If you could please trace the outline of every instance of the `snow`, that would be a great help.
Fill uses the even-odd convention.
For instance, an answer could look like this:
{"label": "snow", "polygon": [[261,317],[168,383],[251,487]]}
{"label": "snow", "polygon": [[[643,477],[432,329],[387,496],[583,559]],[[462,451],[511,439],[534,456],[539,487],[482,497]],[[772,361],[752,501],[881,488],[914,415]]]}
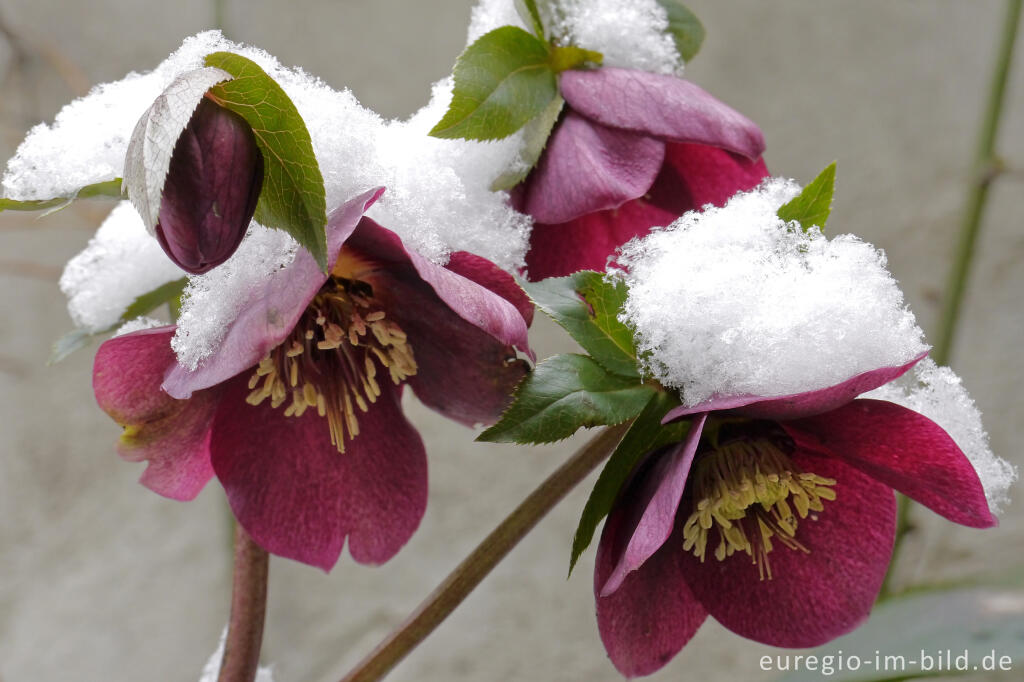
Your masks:
{"label": "snow", "polygon": [[[544,25],[553,42],[564,45],[569,44],[603,53],[605,65],[668,74],[682,75],[684,65],[672,38],[666,31],[668,24],[666,11],[657,0],[555,0],[548,3],[538,3]],[[513,0],[481,0],[473,11],[468,34],[468,45],[484,34],[503,25],[512,25],[526,28],[516,12]]]}
{"label": "snow", "polygon": [[828,387],[863,372],[882,367],[905,364],[928,348],[895,280],[887,271],[885,254],[850,234],[828,239],[815,228],[806,234],[796,223],[786,223],[776,216],[777,209],[800,191],[797,183],[771,178],[754,191],[735,195],[724,208],[707,206],[703,212],[689,212],[668,227],[623,245],[615,271],[630,288],[621,319],[635,329],[644,370],[666,385],[680,390],[686,405],[694,406],[714,396],[744,395],[779,396]]}
{"label": "snow", "polygon": [[84,250],[72,258],[65,267],[59,283],[61,290],[68,299],[68,311],[76,326],[91,333],[104,332],[118,324],[123,313],[138,297],[167,283],[181,278],[186,274],[166,256],[155,238],[148,233],[139,215],[127,201],[118,204],[107,217]]}
{"label": "snow", "polygon": [[1018,476],[1016,468],[992,452],[979,410],[964,387],[961,379],[949,367],[940,367],[927,357],[901,378],[862,396],[896,403],[926,416],[945,430],[965,454],[978,474],[993,514],[1008,502],[1008,489]]}

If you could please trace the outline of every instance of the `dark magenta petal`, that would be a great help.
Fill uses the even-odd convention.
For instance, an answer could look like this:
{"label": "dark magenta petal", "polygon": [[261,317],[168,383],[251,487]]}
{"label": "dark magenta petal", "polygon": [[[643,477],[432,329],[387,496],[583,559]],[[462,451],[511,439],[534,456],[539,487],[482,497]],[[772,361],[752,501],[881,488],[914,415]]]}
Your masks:
{"label": "dark magenta petal", "polygon": [[859,374],[838,384],[826,388],[778,397],[769,397],[746,395],[716,397],[692,407],[681,406],[669,411],[663,420],[664,424],[689,415],[704,412],[721,412],[758,419],[781,420],[799,419],[828,412],[851,401],[858,396],[881,386],[901,376],[928,354],[924,353],[904,365],[876,369]]}
{"label": "dark magenta petal", "polygon": [[567,275],[582,269],[604,271],[609,256],[631,238],[643,236],[653,227],[667,225],[686,212],[699,209],[709,203],[720,206],[736,193],[754,188],[769,174],[762,160],[751,161],[737,155],[712,147],[688,144],[667,144],[664,164],[655,182],[645,196],[630,201],[615,209],[589,213],[566,223],[554,224],[536,223],[531,234],[530,249],[526,258],[529,277],[534,280]]}
{"label": "dark magenta petal", "polygon": [[366,277],[374,289],[374,297],[382,303],[387,315],[406,332],[418,369],[407,381],[422,402],[452,419],[468,425],[493,422],[507,406],[513,389],[527,372],[527,362],[517,359],[516,346],[529,354],[526,323],[516,307],[503,297],[480,285],[404,249],[398,236],[365,218],[346,246],[373,263],[374,273]]}
{"label": "dark magenta petal", "polygon": [[518,311],[528,327],[532,324],[534,312],[534,305],[512,275],[485,258],[463,251],[452,253],[445,268],[488,289],[510,302]]}
{"label": "dark magenta petal", "polygon": [[704,607],[696,600],[685,581],[681,548],[683,540],[677,533],[637,570],[629,574],[613,594],[601,596],[602,589],[607,583],[630,536],[630,509],[621,504],[613,509],[605,523],[596,554],[594,584],[598,628],[605,648],[615,667],[626,677],[649,675],[664,666],[693,636],[707,617]]}
{"label": "dark magenta petal", "polygon": [[[621,499],[616,503],[630,506],[642,511],[621,551],[616,563],[601,591],[601,596],[607,596],[619,589],[627,575],[641,567],[668,539],[674,527],[676,515],[707,414],[696,415],[685,441],[676,444],[651,465],[651,469],[637,485],[629,487],[627,498]],[[635,512],[628,517],[636,518]],[[622,529],[624,533],[628,531],[627,527]]]}
{"label": "dark magenta petal", "polygon": [[154,232],[167,255],[184,270],[196,274],[203,273],[222,263],[234,253],[245,234],[254,213],[263,181],[264,163],[252,130],[242,117],[204,97],[175,144],[164,183],[158,221]]}
{"label": "dark magenta petal", "polygon": [[866,620],[886,575],[895,535],[896,502],[892,489],[839,460],[796,451],[792,460],[804,470],[835,479],[836,501],[824,501],[824,510],[799,522],[795,539],[811,551],[807,553],[775,543],[769,558],[773,579],[760,580],[758,568],[745,553],[736,553],[720,562],[712,555],[718,539],[712,534],[704,563],[689,552],[682,552],[686,580],[695,595],[714,618],[738,635],[774,646],[797,648],[818,646],[854,629]]}
{"label": "dark magenta petal", "polygon": [[[310,253],[300,248],[291,264],[271,275],[262,286],[251,291],[237,316],[228,326],[221,345],[193,371],[176,364],[168,372],[162,387],[172,396],[186,399],[194,391],[216,385],[252,367],[288,336],[312,299],[326,280],[326,275],[321,271]],[[342,245],[355,228],[364,213],[383,192],[383,188],[375,188],[343,204],[330,215],[327,226],[328,264],[334,264]]]}
{"label": "dark magenta petal", "polygon": [[983,528],[995,526],[998,522],[989,509],[983,487],[975,470],[965,455],[945,430],[923,415],[896,404],[880,400],[859,399],[827,413],[781,424],[799,446],[836,456],[881,482],[912,498],[953,522],[972,527]]}
{"label": "dark magenta petal", "polygon": [[192,500],[213,475],[208,446],[210,427],[219,395],[216,389],[198,392],[190,400],[175,400],[160,388],[165,371],[176,362],[170,343],[175,327],[162,327],[112,338],[101,345],[96,354],[93,371],[93,388],[99,406],[125,428],[118,445],[118,454],[130,461],[149,461],[141,479],[142,483],[159,494],[176,500]]}
{"label": "dark magenta petal", "polygon": [[562,223],[595,211],[615,208],[630,200],[643,196],[653,184],[662,165],[665,153],[665,143],[645,135],[606,127],[588,120],[568,110],[550,137],[540,161],[530,175],[522,209],[540,223]]}
{"label": "dark magenta petal", "polygon": [[757,125],[741,114],[716,99],[693,83],[671,76],[636,70],[606,67],[593,70],[569,70],[562,73],[559,80],[561,93],[573,110],[604,125],[640,132],[668,141],[696,143],[722,148],[754,159],[761,156],[765,148],[764,137]]}
{"label": "dark magenta petal", "polygon": [[260,546],[273,553],[327,570],[333,568],[348,537],[350,555],[361,564],[379,564],[388,560],[408,541],[420,522],[427,502],[427,462],[422,440],[400,410],[400,389],[381,381],[382,394],[366,413],[358,413],[360,434],[340,452],[331,442],[328,421],[311,409],[299,418],[283,416],[283,408],[272,409],[267,401],[255,407],[244,402],[249,390],[242,376],[227,385],[216,417],[210,446],[213,465],[237,519]]}

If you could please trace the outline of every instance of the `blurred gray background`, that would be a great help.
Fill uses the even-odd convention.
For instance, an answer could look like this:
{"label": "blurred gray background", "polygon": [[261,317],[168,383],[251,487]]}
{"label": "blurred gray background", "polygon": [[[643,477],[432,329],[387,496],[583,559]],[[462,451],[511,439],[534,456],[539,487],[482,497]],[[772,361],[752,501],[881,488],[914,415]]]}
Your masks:
{"label": "blurred gray background", "polygon": [[[0,678],[3,682],[46,681],[196,680],[225,623],[229,592],[229,529],[222,489],[214,482],[191,504],[166,501],[135,483],[142,466],[121,462],[113,451],[119,428],[95,406],[90,388],[91,348],[54,367],[45,366],[51,343],[71,327],[56,282],[64,262],[83,247],[109,206],[83,202],[53,217],[0,213]],[[839,160],[837,199],[829,231],[851,231],[885,249],[923,328],[933,330],[964,197],[1003,7],[1001,0],[740,1],[688,0],[707,28],[706,45],[688,69],[688,77],[760,123],[768,140],[767,160],[772,171],[807,181],[834,158]],[[415,605],[489,530],[581,440],[536,450],[474,444],[472,431],[450,424],[410,401],[411,417],[421,427],[431,457],[431,498],[423,525],[408,546],[382,569],[357,566],[345,555],[330,575],[286,560],[273,559],[264,660],[274,665],[277,682],[336,680]],[[596,635],[591,588],[592,550],[571,580],[565,579],[570,538],[587,493],[585,483],[530,535],[444,626],[393,673],[392,680],[618,680]],[[447,74],[464,41],[471,0],[245,0],[225,0],[223,17],[228,37],[262,46],[286,64],[299,65],[336,87],[349,86],[364,104],[388,116],[406,116],[426,101],[431,82]],[[0,157],[7,159],[27,129],[94,84],[154,67],[187,36],[214,24],[211,2],[1,0],[0,13]],[[995,452],[1020,465],[1024,423],[1021,404],[1024,259],[1021,189],[1024,167],[1024,48],[1014,66],[999,149],[1015,170],[993,190],[953,362],[984,413]],[[899,581],[1016,573],[1024,537],[1024,498],[1018,492],[999,529],[983,532],[959,528],[918,510],[922,531],[910,538]],[[774,650],[743,641],[710,621],[687,648],[653,679],[770,679],[757,668],[760,655]],[[533,341],[541,357],[571,347],[550,325],[539,321]]]}

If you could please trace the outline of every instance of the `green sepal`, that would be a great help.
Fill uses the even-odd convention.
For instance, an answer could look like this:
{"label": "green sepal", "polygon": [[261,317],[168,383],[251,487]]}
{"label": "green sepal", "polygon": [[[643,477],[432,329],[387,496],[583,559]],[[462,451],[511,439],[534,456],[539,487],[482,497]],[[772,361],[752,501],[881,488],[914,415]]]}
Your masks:
{"label": "green sepal", "polygon": [[324,182],[307,127],[292,101],[280,86],[253,61],[228,51],[206,55],[205,64],[229,72],[234,78],[214,86],[207,92],[218,104],[242,116],[251,127],[264,160],[264,181],[254,217],[261,224],[285,231],[312,254],[322,271],[327,272],[326,209]]}
{"label": "green sepal", "polygon": [[503,26],[484,35],[463,51],[455,63],[453,96],[447,112],[429,134],[434,137],[450,139],[495,140],[511,135],[544,111],[558,94],[556,77],[549,60],[549,47],[546,42],[518,27]]}
{"label": "green sepal", "polygon": [[668,411],[680,404],[678,399],[669,393],[658,391],[651,398],[630,427],[605,465],[586,503],[573,539],[569,570],[570,576],[579,558],[591,543],[598,525],[610,512],[621,489],[645,455],[666,445],[684,440],[689,430],[690,422],[685,420],[662,425],[661,420]]}
{"label": "green sepal", "polygon": [[541,362],[516,390],[514,400],[498,422],[480,435],[477,440],[490,442],[549,443],[569,437],[581,427],[620,424],[638,415],[657,390],[634,379],[612,374],[589,357],[577,354],[564,354],[551,357]]}
{"label": "green sepal", "polygon": [[623,281],[606,277],[603,273],[592,271],[581,271],[565,277],[551,278],[535,282],[520,282],[537,306],[560,325],[599,363],[610,372],[632,378],[639,377],[633,332],[617,318],[628,293]]}
{"label": "green sepal", "polygon": [[808,232],[811,228],[816,226],[823,231],[831,210],[833,198],[836,169],[837,163],[834,161],[828,166],[794,198],[779,208],[777,212],[778,217],[786,222],[793,221],[798,223],[804,232]]}

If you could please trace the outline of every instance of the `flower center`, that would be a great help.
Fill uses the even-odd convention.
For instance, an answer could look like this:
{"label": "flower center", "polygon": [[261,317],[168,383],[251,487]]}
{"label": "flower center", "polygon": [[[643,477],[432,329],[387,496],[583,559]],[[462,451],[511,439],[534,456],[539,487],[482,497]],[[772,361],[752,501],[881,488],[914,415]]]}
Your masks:
{"label": "flower center", "polygon": [[712,530],[717,532],[718,544],[714,551],[715,558],[721,561],[738,551],[746,552],[758,567],[761,579],[772,577],[768,556],[773,548],[773,539],[791,549],[809,552],[795,537],[799,519],[806,519],[810,513],[823,511],[823,500],[835,500],[834,480],[800,470],[775,442],[763,438],[734,440],[712,450],[697,462],[692,473],[694,507],[684,526],[684,551],[691,551],[703,562]]}
{"label": "flower center", "polygon": [[309,305],[289,337],[261,360],[249,382],[251,392],[247,398],[249,404],[258,405],[268,398],[275,409],[290,401],[284,411],[285,417],[299,417],[312,408],[327,418],[332,442],[340,452],[345,452],[345,439],[353,440],[359,433],[357,410],[365,413],[381,394],[378,378],[378,365],[388,373],[392,382],[397,385],[417,372],[417,365],[405,334],[374,301],[372,287],[364,281],[335,276],[330,277]]}

